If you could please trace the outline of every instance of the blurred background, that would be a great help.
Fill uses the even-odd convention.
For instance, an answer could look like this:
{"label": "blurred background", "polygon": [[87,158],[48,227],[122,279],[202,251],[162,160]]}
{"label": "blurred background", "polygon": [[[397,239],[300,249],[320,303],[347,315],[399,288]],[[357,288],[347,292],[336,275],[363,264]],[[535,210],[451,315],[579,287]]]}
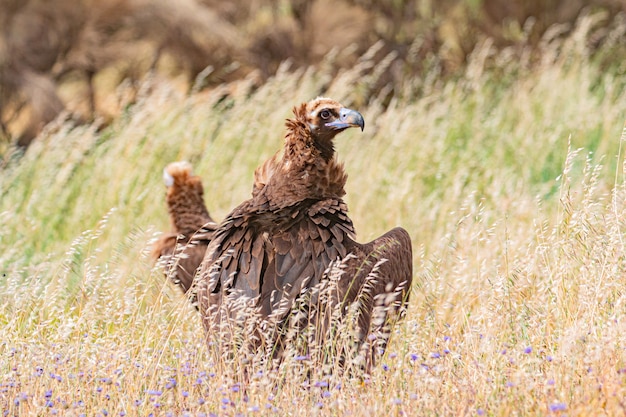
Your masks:
{"label": "blurred background", "polygon": [[393,97],[419,95],[419,89],[406,88],[405,80],[430,74],[443,80],[460,74],[479,45],[489,44],[481,60],[485,69],[504,52],[521,64],[518,68],[530,68],[543,58],[542,48],[568,37],[584,15],[589,17],[585,51],[598,54],[597,61],[619,73],[626,73],[626,42],[625,38],[626,4],[624,0],[314,0],[181,0],[174,2],[162,0],[3,0],[0,4],[0,143],[4,149],[12,143],[26,148],[45,124],[64,114],[80,123],[98,121],[104,126],[120,114],[134,99],[139,82],[147,75],[168,78],[186,92],[205,89],[240,79],[247,79],[258,85],[274,74],[281,63],[291,69],[322,66],[331,73],[354,65],[364,53],[373,54],[373,61],[388,60],[388,70],[358,98],[365,104],[372,95],[389,100]]}

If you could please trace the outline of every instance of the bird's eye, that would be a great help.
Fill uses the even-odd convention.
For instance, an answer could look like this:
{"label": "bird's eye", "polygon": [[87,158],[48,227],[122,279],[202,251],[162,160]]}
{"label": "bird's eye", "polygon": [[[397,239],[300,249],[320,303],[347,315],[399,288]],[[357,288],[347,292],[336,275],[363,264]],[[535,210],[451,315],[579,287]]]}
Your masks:
{"label": "bird's eye", "polygon": [[326,120],[330,118],[331,117],[331,113],[330,111],[325,109],[326,110],[322,110],[319,115],[324,120]]}

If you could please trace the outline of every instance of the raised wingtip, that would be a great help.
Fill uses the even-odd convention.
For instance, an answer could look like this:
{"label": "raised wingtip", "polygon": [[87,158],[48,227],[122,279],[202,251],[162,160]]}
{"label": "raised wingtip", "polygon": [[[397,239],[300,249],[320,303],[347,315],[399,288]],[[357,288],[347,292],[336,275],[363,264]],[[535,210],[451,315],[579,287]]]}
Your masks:
{"label": "raised wingtip", "polygon": [[189,162],[185,161],[178,161],[170,163],[166,166],[163,172],[163,179],[166,186],[169,187],[173,186],[176,177],[187,177],[193,175],[192,170],[192,166]]}

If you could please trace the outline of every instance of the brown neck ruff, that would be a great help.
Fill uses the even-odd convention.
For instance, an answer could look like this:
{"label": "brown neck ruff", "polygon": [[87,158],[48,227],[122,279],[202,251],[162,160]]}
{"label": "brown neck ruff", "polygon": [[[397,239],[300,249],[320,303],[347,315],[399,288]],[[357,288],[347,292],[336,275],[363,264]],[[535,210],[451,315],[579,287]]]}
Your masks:
{"label": "brown neck ruff", "polygon": [[[283,151],[267,161],[257,170],[255,187],[260,187],[255,194],[264,195],[273,207],[286,207],[307,199],[318,200],[329,198],[342,198],[345,194],[344,188],[347,178],[343,165],[335,160],[334,155],[333,135],[314,137],[311,133],[311,129],[307,121],[306,106],[302,105],[294,108],[295,119],[287,119],[286,125],[287,129]],[[279,171],[280,175],[272,175]]]}

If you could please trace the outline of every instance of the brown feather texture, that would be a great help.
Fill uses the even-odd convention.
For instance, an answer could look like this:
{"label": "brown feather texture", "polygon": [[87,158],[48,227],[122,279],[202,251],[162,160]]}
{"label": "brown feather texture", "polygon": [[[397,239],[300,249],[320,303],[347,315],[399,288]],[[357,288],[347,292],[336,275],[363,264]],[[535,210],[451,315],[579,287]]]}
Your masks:
{"label": "brown feather texture", "polygon": [[213,221],[206,207],[203,197],[204,191],[201,179],[192,173],[192,165],[185,161],[170,163],[164,170],[163,175],[165,184],[167,188],[166,201],[170,219],[171,231],[163,234],[155,244],[152,252],[153,258],[162,265],[165,275],[178,285],[183,292],[189,295],[192,303],[196,303],[195,291],[191,291],[194,277],[205,255],[206,250],[217,227],[217,223]]}
{"label": "brown feather texture", "polygon": [[[198,296],[200,309],[211,346],[220,345],[240,350],[247,344],[253,353],[262,350],[266,357],[281,359],[287,353],[310,357],[316,349],[327,359],[339,358],[370,366],[374,361],[374,356],[384,350],[391,333],[391,326],[406,306],[412,282],[412,253],[410,236],[403,228],[396,228],[367,244],[356,243],[354,228],[343,198],[347,177],[343,165],[336,160],[333,140],[337,134],[350,127],[364,127],[363,117],[356,111],[347,109],[332,99],[319,97],[294,108],[294,118],[286,120],[286,133],[283,150],[256,169],[252,197],[235,208],[219,226],[209,246],[198,277]],[[327,349],[341,322],[353,322],[351,342],[340,349]]]}

